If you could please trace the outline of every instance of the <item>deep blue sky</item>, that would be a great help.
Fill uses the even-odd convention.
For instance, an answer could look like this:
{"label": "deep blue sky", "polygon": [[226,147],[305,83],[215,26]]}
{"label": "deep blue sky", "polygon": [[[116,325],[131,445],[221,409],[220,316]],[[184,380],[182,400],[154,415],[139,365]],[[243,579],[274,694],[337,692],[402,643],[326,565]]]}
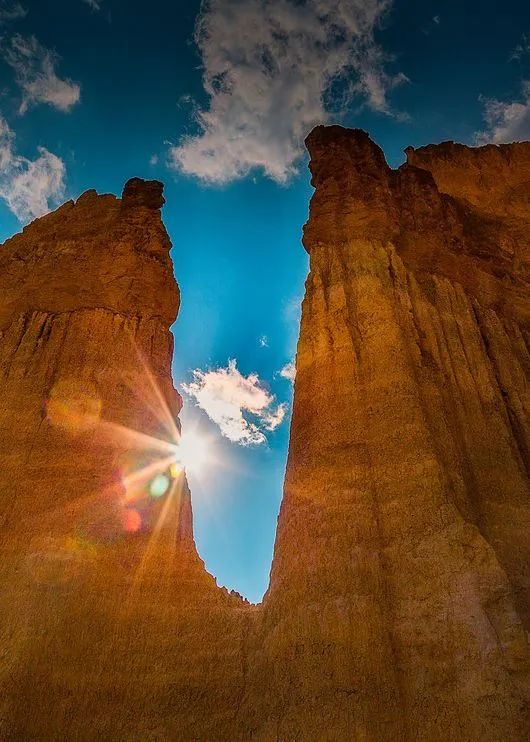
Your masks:
{"label": "deep blue sky", "polygon": [[[99,13],[84,0],[25,0],[26,16],[0,27],[4,48],[13,34],[35,35],[41,44],[61,55],[56,74],[81,84],[81,100],[66,113],[42,102],[19,114],[20,93],[10,66],[0,60],[0,113],[15,134],[17,154],[33,159],[40,145],[62,158],[66,167],[66,197],[76,197],[88,188],[119,194],[125,181],[134,175],[166,182],[164,220],[172,241],[176,277],[182,290],[182,309],[174,329],[176,344],[174,371],[175,383],[190,382],[190,370],[222,367],[233,357],[244,376],[254,371],[280,402],[291,401],[291,384],[277,373],[294,355],[298,328],[299,308],[308,261],[299,241],[311,191],[304,159],[296,176],[281,186],[257,171],[232,184],[212,187],[167,168],[168,143],[178,143],[183,134],[195,132],[191,106],[181,98],[189,95],[201,105],[207,103],[201,82],[201,60],[192,38],[199,2],[119,0],[101,0]],[[530,38],[530,5],[521,1],[418,2],[396,0],[375,38],[389,56],[387,70],[405,74],[409,81],[388,93],[389,112],[375,112],[359,98],[352,99],[340,121],[367,129],[383,148],[392,166],[402,163],[404,147],[451,139],[473,144],[476,132],[488,130],[484,117],[486,99],[524,102],[522,83],[530,77],[530,59],[524,34]],[[257,601],[266,590],[288,443],[288,420],[268,435],[268,443],[252,447],[236,445],[221,437],[212,422],[188,400],[183,424],[199,421],[201,429],[215,436],[215,456],[223,464],[211,466],[200,480],[192,476],[196,539],[202,557],[219,582]],[[20,222],[0,199],[0,242],[20,229]],[[268,347],[261,347],[259,337],[267,336]],[[511,58],[518,45],[523,51]]]}

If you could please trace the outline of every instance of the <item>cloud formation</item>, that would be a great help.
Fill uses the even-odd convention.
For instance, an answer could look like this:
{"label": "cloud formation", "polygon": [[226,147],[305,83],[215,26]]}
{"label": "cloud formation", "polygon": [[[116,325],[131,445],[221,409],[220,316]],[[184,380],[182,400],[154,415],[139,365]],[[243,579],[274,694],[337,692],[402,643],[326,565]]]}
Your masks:
{"label": "cloud formation", "polygon": [[344,105],[357,95],[374,110],[388,114],[387,92],[406,79],[403,75],[390,75],[385,70],[386,55],[374,40],[374,31],[393,0],[205,0],[196,23],[195,40],[202,57],[203,69],[203,86],[209,100],[207,107],[196,111],[199,134],[185,137],[169,151],[170,163],[178,170],[212,183],[224,183],[244,176],[254,168],[261,168],[270,178],[284,183],[296,170],[297,163],[303,153],[303,140],[313,126],[328,121],[330,107],[340,99]]}
{"label": "cloud formation", "polygon": [[292,382],[294,382],[296,375],[296,369],[294,359],[283,366],[279,373],[280,376]]}
{"label": "cloud formation", "polygon": [[287,409],[287,404],[275,404],[275,397],[264,387],[257,374],[242,375],[237,368],[235,360],[229,360],[227,367],[222,367],[207,371],[197,369],[193,371],[193,380],[188,384],[183,384],[184,392],[196,400],[196,405],[205,411],[208,416],[219,428],[222,434],[231,441],[245,446],[265,443],[267,439],[264,431],[273,431],[283,422]]}
{"label": "cloud formation", "polygon": [[0,24],[11,21],[20,19],[26,16],[27,10],[18,2],[8,2],[5,0],[0,0]]}
{"label": "cloud formation", "polygon": [[85,3],[90,6],[93,10],[98,11],[101,9],[101,5],[100,0],[84,0]]}
{"label": "cloud formation", "polygon": [[478,133],[477,138],[478,143],[507,143],[530,139],[530,80],[523,81],[522,92],[522,98],[518,101],[500,101],[493,99],[486,99],[484,115],[488,130]]}
{"label": "cloud formation", "polygon": [[49,211],[51,203],[59,201],[64,195],[65,166],[61,159],[43,147],[38,148],[38,156],[34,161],[19,155],[14,151],[15,136],[5,120],[0,115],[0,196],[20,221],[24,223]]}
{"label": "cloud formation", "polygon": [[52,106],[63,112],[69,111],[80,99],[80,86],[71,80],[58,77],[55,68],[59,60],[58,55],[45,47],[33,36],[25,37],[16,33],[2,50],[5,61],[11,66],[15,74],[15,79],[22,92],[22,100],[19,111],[23,115],[33,104],[44,103]]}

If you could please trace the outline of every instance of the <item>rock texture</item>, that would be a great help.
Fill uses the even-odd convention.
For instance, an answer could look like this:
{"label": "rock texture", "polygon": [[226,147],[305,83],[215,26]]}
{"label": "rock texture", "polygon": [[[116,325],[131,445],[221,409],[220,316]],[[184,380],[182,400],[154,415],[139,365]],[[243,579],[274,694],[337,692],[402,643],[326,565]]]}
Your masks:
{"label": "rock texture", "polygon": [[[365,132],[319,126],[308,139],[315,190],[303,239],[311,261],[302,315],[289,457],[269,590],[258,607],[218,587],[204,569],[193,542],[190,498],[184,476],[169,467],[179,433],[180,398],[170,382],[171,338],[168,329],[179,309],[166,234],[160,218],[162,185],[136,179],[127,183],[121,200],[91,192],[33,224],[0,248],[0,352],[3,394],[0,403],[0,739],[223,740],[522,740],[528,738],[530,584],[530,507],[528,473],[528,362],[530,219],[530,143],[473,149],[450,143],[407,151],[408,163],[394,172]],[[160,496],[153,496],[153,481],[162,474],[170,484]]]}
{"label": "rock texture", "polygon": [[161,220],[162,184],[135,179],[126,184],[122,199],[90,192],[30,225],[0,248],[0,369],[2,389],[0,413],[0,740],[214,739],[213,729],[227,729],[243,685],[239,650],[242,601],[218,589],[197,556],[193,541],[189,492],[181,474],[172,481],[171,492],[153,498],[148,491],[153,478],[168,471],[172,449],[179,436],[177,417],[182,403],[171,382],[172,337],[168,329],[176,317],[180,300],[169,255],[170,242]]}
{"label": "rock texture", "polygon": [[[408,152],[408,163],[392,172],[382,152],[364,132],[318,127],[308,138],[314,194],[303,240],[311,261],[303,306],[289,458],[270,587],[265,606],[267,624],[283,638],[276,657],[290,669],[279,708],[290,707],[279,738],[290,739],[312,717],[312,739],[523,739],[528,732],[523,711],[530,667],[526,632],[529,626],[530,508],[528,469],[528,350],[530,227],[530,144],[474,149],[446,144]],[[295,640],[299,661],[287,662]],[[319,719],[310,712],[318,704]]]}

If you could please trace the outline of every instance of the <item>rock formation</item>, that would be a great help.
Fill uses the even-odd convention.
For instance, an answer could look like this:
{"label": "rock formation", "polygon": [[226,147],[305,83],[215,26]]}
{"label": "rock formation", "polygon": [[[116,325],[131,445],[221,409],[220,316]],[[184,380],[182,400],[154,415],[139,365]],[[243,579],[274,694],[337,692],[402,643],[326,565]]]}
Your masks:
{"label": "rock formation", "polygon": [[269,625],[281,626],[287,654],[295,636],[302,659],[291,665],[290,709],[299,726],[317,697],[322,719],[312,738],[326,738],[332,718],[332,739],[518,739],[523,737],[522,704],[528,693],[528,655],[530,508],[528,480],[527,397],[530,225],[530,144],[475,149],[445,144],[408,153],[409,162],[394,172],[387,165],[382,152],[364,132],[318,127],[308,138],[314,194],[303,240],[311,260],[303,306],[289,459],[269,592],[264,608]]}
{"label": "rock formation", "polygon": [[241,601],[218,589],[196,554],[192,533],[189,493],[182,474],[171,475],[172,449],[179,436],[177,417],[182,403],[171,382],[172,337],[168,329],[178,312],[179,296],[169,255],[170,242],[161,220],[162,184],[135,179],[126,184],[122,199],[90,191],[25,228],[0,248],[0,347],[2,390],[0,413],[0,487],[1,519],[0,562],[0,740],[126,739],[214,739],[211,728],[227,728],[243,684],[239,654]]}
{"label": "rock formation", "polygon": [[530,585],[530,507],[528,477],[528,362],[530,222],[530,143],[474,149],[450,143],[407,151],[408,162],[394,172],[365,132],[318,126],[308,138],[314,193],[303,240],[311,262],[303,306],[289,456],[269,590],[259,607],[219,588],[204,569],[193,542],[190,498],[184,474],[172,466],[180,433],[177,417],[181,402],[170,379],[172,344],[169,330],[180,301],[169,256],[169,240],[161,221],[162,189],[160,183],[129,180],[121,200],[91,191],[30,225],[0,248],[0,355],[3,392],[0,409],[0,739],[222,740],[522,740],[528,736]]}

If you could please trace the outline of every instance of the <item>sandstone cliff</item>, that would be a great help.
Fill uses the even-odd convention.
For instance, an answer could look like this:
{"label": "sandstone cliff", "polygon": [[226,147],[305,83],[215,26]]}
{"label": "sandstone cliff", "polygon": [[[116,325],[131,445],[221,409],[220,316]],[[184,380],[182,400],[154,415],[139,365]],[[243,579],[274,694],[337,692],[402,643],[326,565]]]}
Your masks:
{"label": "sandstone cliff", "polygon": [[128,181],[121,199],[91,191],[25,228],[0,248],[0,347],[2,395],[0,407],[0,738],[21,740],[194,738],[198,727],[203,738],[214,738],[209,728],[226,728],[244,683],[236,650],[241,632],[238,616],[231,625],[230,613],[245,604],[218,589],[197,556],[193,542],[189,493],[182,474],[171,477],[172,445],[179,440],[178,413],[182,403],[171,382],[172,337],[168,329],[176,317],[180,300],[169,255],[170,242],[161,220],[162,184],[137,180]]}
{"label": "sandstone cliff", "polygon": [[[303,239],[311,261],[302,314],[289,458],[269,590],[261,606],[252,606],[216,586],[194,550],[189,492],[183,475],[170,469],[172,445],[178,441],[180,400],[170,381],[171,339],[168,329],[179,308],[166,234],[160,219],[161,185],[136,179],[127,183],[121,200],[91,192],[33,224],[0,248],[0,343],[2,383],[0,439],[0,737],[8,739],[252,740],[507,740],[527,737],[530,509],[528,479],[528,277],[530,246],[530,144],[473,149],[450,143],[407,151],[408,163],[393,172],[379,149],[363,132],[319,126],[308,139],[315,190]],[[172,484],[159,496],[150,496],[149,487],[160,473]]]}
{"label": "sandstone cliff", "polygon": [[528,470],[528,341],[530,229],[530,144],[474,149],[448,144],[408,153],[409,162],[395,172],[387,166],[382,152],[364,132],[319,126],[308,138],[314,194],[303,238],[311,261],[302,314],[289,458],[269,592],[264,608],[267,629],[281,637],[275,649],[277,661],[285,663],[296,639],[300,659],[289,665],[289,681],[276,708],[289,705],[294,724],[284,721],[283,738],[289,738],[317,704],[322,715],[320,722],[313,720],[314,738],[326,738],[333,718],[333,739],[517,739],[525,737],[522,706],[528,695],[528,653],[530,514]]}

